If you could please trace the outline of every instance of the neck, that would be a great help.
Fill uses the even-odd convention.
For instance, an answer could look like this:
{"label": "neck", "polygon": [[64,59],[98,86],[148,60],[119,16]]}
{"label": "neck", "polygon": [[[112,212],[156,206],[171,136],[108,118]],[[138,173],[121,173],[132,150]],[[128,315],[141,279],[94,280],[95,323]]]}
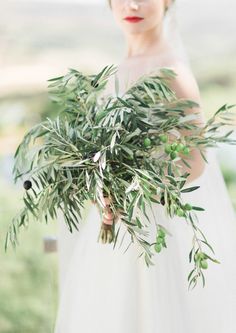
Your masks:
{"label": "neck", "polygon": [[153,29],[143,33],[137,34],[130,34],[126,36],[126,41],[127,49],[125,59],[142,56],[146,56],[161,51],[165,44],[162,31],[162,24],[160,27],[156,27]]}

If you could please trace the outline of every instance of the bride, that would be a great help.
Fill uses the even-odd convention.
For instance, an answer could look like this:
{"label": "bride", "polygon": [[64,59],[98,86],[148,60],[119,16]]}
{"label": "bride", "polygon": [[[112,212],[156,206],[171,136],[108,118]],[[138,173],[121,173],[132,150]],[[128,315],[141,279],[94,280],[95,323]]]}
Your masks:
{"label": "bride", "polygon": [[[156,219],[172,233],[167,249],[154,258],[154,266],[147,267],[138,257],[140,253],[138,245],[134,242],[124,254],[131,237],[126,233],[119,216],[113,216],[109,204],[109,198],[104,198],[106,206],[101,217],[96,203],[87,202],[80,225],[80,231],[71,234],[66,226],[62,215],[58,221],[58,249],[60,288],[60,295],[54,333],[179,333],[236,333],[236,261],[236,218],[215,153],[211,150],[207,155],[208,164],[203,160],[198,150],[191,150],[192,160],[188,161],[192,170],[182,165],[189,172],[188,183],[200,186],[199,190],[188,193],[187,198],[197,206],[205,208],[205,212],[199,212],[200,227],[212,245],[221,264],[210,264],[206,273],[206,285],[204,289],[200,284],[190,292],[187,287],[188,283],[187,278],[190,268],[188,258],[192,237],[190,228],[182,219],[176,216],[171,220],[165,215],[163,205],[153,204],[154,217],[148,209],[150,220]],[[177,75],[170,84],[178,97],[194,100],[199,104],[199,119],[197,123],[200,127],[206,122],[204,113],[201,107],[201,102],[198,86],[178,37],[177,26],[173,25],[176,5],[174,0],[111,0],[109,4],[116,23],[123,31],[127,47],[126,55],[117,67],[117,73],[119,81],[119,92],[124,93],[131,83],[135,82],[139,77],[161,67],[167,67],[173,69]],[[100,229],[109,230],[114,220],[116,225],[120,224],[121,230],[119,237],[123,239],[122,245],[113,249],[112,244],[97,242]],[[104,95],[114,94],[114,77],[110,76]],[[187,112],[197,112],[192,109]]]}

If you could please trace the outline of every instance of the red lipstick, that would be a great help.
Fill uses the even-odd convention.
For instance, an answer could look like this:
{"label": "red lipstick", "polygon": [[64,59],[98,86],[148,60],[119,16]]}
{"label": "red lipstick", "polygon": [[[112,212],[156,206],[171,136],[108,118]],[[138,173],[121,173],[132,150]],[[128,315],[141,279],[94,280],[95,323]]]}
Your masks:
{"label": "red lipstick", "polygon": [[132,16],[128,16],[124,18],[126,21],[133,23],[139,22],[140,21],[144,19],[142,17]]}

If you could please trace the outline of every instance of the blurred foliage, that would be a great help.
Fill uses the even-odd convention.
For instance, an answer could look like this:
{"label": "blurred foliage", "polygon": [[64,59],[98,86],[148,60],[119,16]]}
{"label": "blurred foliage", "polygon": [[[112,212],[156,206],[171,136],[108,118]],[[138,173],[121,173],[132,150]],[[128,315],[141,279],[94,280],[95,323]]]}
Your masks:
{"label": "blurred foliage", "polygon": [[0,237],[1,250],[0,253],[0,272],[1,276],[0,299],[0,333],[46,333],[53,332],[53,327],[55,319],[57,302],[58,302],[57,257],[55,253],[49,253],[47,254],[43,252],[43,236],[47,234],[55,234],[55,224],[47,225],[39,224],[31,225],[29,229],[22,233],[19,238],[20,245],[15,252],[13,248],[8,249],[7,253],[4,252],[4,242],[8,224],[13,215],[21,205],[19,199],[22,190],[16,188],[12,185],[0,178],[0,187],[5,190],[0,192],[0,218],[1,222]]}
{"label": "blurred foliage", "polygon": [[39,122],[47,117],[54,118],[58,111],[58,105],[56,109],[55,104],[49,98],[48,93],[43,92],[36,94],[22,94],[18,95],[16,94],[12,95],[8,95],[0,99],[0,109],[2,116],[0,122],[0,134],[4,130],[6,126],[23,127],[30,127],[34,124]]}

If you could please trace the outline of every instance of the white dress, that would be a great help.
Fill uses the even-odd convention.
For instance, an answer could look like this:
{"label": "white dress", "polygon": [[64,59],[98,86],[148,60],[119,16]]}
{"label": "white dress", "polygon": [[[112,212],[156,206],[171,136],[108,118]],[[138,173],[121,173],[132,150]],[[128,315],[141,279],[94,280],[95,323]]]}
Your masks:
{"label": "white dress", "polygon": [[[54,333],[191,333],[236,333],[236,217],[218,162],[215,149],[211,149],[208,153],[208,163],[204,172],[199,178],[189,183],[191,186],[200,185],[200,188],[195,191],[183,194],[185,201],[206,209],[197,213],[200,228],[214,249],[216,257],[222,264],[218,264],[208,261],[208,269],[204,271],[207,285],[203,288],[200,278],[196,287],[188,291],[187,275],[193,267],[193,263],[189,263],[188,255],[192,247],[192,229],[183,218],[177,217],[170,219],[165,213],[163,206],[153,203],[152,207],[154,214],[146,207],[153,226],[150,230],[149,239],[154,241],[156,236],[155,219],[170,231],[173,236],[166,236],[167,248],[156,254],[152,259],[155,265],[147,268],[143,256],[138,258],[142,250],[137,243],[131,244],[128,250],[124,252],[131,240],[130,235],[122,223],[115,250],[112,244],[102,244],[97,241],[101,223],[101,218],[97,207],[88,201],[84,210],[79,232],[70,233],[62,217],[58,221],[58,250],[60,289],[60,296]],[[118,245],[124,235],[122,247]],[[207,254],[213,255],[206,247]],[[115,227],[120,226],[120,219]]]}

